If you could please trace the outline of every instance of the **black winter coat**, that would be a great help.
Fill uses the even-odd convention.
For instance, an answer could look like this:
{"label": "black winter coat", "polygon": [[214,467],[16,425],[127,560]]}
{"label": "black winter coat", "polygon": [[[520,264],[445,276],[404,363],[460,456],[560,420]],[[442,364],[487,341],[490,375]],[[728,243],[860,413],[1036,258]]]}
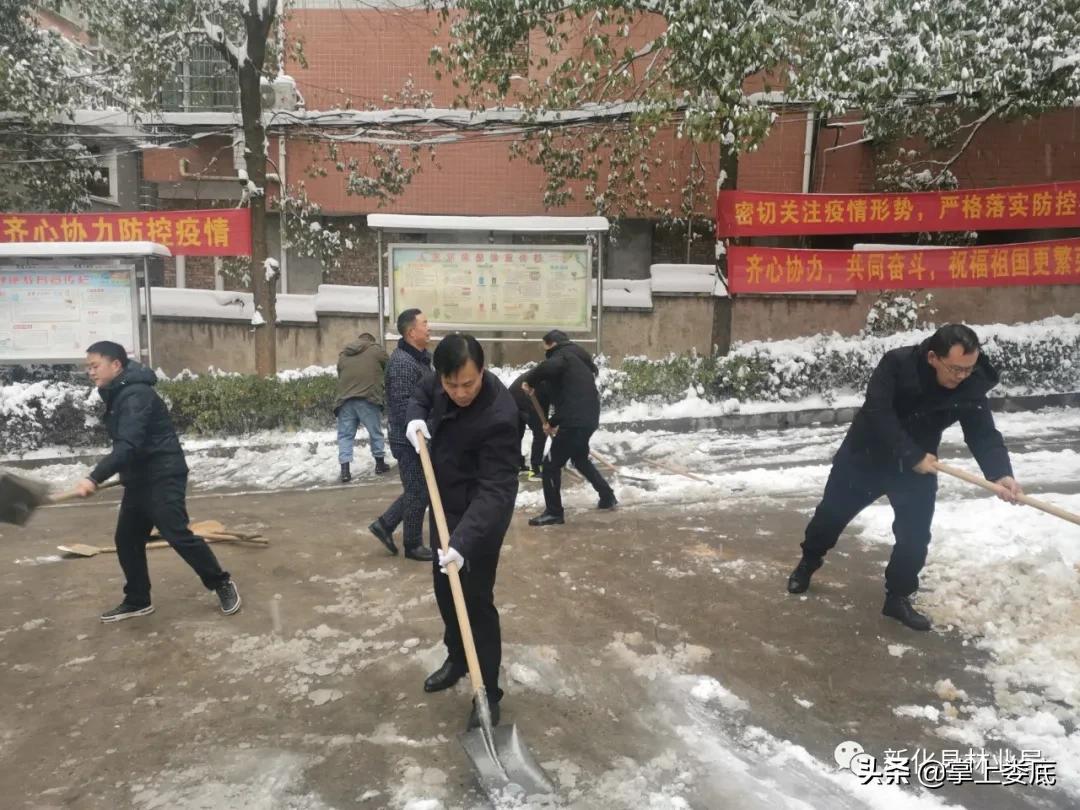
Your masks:
{"label": "black winter coat", "polygon": [[966,441],[987,479],[993,480],[1012,475],[1009,455],[1002,436],[995,426],[986,394],[999,382],[999,375],[984,354],[980,354],[974,372],[956,388],[951,390],[938,385],[934,368],[928,362],[928,340],[920,344],[892,350],[885,355],[871,376],[864,405],[857,414],[841,446],[841,451],[879,467],[906,471],[912,469],[928,453],[937,455],[943,431],[959,420]]}
{"label": "black winter coat", "polygon": [[99,393],[106,405],[103,422],[113,443],[112,451],[94,467],[89,477],[99,485],[118,472],[125,486],[139,486],[167,478],[187,475],[188,469],[182,449],[165,403],[153,388],[157,380],[155,372],[131,360],[123,372]]}
{"label": "black winter coat", "polygon": [[[513,514],[517,494],[520,459],[519,411],[512,397],[497,377],[485,370],[480,393],[468,407],[460,408],[448,397],[435,373],[425,377],[416,388],[408,407],[407,420],[422,419],[427,422],[431,435],[430,450],[437,483],[451,534],[450,543],[467,561],[478,556],[498,554]],[[439,541],[433,532],[432,545],[438,548]]]}
{"label": "black winter coat", "polygon": [[[524,392],[522,385],[529,374],[525,373],[517,377],[510,385],[508,390],[513,397],[520,413],[527,421],[537,416],[535,407],[532,403],[530,397]],[[534,394],[545,416],[549,413],[550,399],[547,383],[542,382],[535,386]]]}
{"label": "black winter coat", "polygon": [[525,382],[534,387],[543,382],[547,382],[555,412],[549,420],[551,425],[570,428],[582,428],[594,430],[599,426],[600,400],[595,381],[598,370],[590,354],[574,343],[561,343],[547,352],[547,359],[525,375]]}

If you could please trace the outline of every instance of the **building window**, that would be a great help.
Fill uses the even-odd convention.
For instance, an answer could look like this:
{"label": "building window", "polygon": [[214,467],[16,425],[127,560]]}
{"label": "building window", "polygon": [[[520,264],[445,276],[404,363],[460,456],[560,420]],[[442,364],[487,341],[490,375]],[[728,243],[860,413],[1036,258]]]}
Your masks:
{"label": "building window", "polygon": [[95,200],[119,205],[117,167],[117,157],[115,152],[102,153],[100,147],[92,146],[87,149],[95,158],[93,169],[93,175],[88,185],[89,194]]}
{"label": "building window", "polygon": [[239,108],[239,92],[236,74],[213,46],[203,43],[195,43],[189,49],[189,57],[178,64],[172,79],[162,90],[162,109],[166,111],[190,112],[233,111]]}

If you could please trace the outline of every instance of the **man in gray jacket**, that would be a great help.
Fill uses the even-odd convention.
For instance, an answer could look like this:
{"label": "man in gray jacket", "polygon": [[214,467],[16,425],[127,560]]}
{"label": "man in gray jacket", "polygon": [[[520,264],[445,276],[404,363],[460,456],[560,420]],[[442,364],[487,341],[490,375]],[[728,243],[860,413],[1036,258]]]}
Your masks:
{"label": "man in gray jacket", "polygon": [[363,333],[345,347],[339,355],[337,367],[338,374],[337,395],[334,412],[337,418],[339,462],[341,466],[340,481],[347,484],[352,478],[350,466],[353,459],[353,449],[358,426],[362,424],[367,429],[377,474],[382,474],[390,470],[384,459],[385,443],[381,422],[384,403],[384,370],[389,359],[385,350],[370,333]]}

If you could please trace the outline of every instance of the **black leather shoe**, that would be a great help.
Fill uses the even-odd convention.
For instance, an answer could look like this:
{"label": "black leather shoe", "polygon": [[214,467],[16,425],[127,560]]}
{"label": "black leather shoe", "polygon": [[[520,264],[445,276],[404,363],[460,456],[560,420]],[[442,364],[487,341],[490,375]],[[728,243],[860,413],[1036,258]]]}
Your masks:
{"label": "black leather shoe", "polygon": [[896,619],[911,629],[919,631],[930,631],[931,623],[927,617],[915,610],[910,601],[909,597],[887,594],[882,611],[883,615]]}
{"label": "black leather shoe", "polygon": [[823,562],[822,558],[813,558],[803,557],[798,564],[788,579],[787,589],[790,594],[799,594],[805,592],[809,587],[812,575],[816,570],[822,566]]}
{"label": "black leather shoe", "polygon": [[369,526],[369,529],[390,552],[393,556],[398,554],[398,549],[393,539],[392,533],[385,527],[380,517]]}
{"label": "black leather shoe", "polygon": [[610,510],[615,509],[618,504],[618,499],[612,494],[609,496],[601,497],[598,502],[597,508],[601,510]]}
{"label": "black leather shoe", "polygon": [[[476,706],[475,697],[472,708],[466,726],[466,732],[480,727],[479,715]],[[495,726],[499,724],[500,718],[500,710],[498,701],[493,701],[489,699],[488,702],[491,714],[492,725]]]}
{"label": "black leather shoe", "polygon": [[379,475],[385,474],[390,471],[390,467],[386,463],[384,458],[380,457],[375,459],[375,473]]}
{"label": "black leather shoe", "polygon": [[349,463],[342,463],[341,467],[339,479],[341,483],[347,483],[351,481],[352,477]]}
{"label": "black leather shoe", "polygon": [[464,666],[455,663],[448,657],[439,669],[427,678],[424,683],[424,691],[430,693],[441,691],[454,686],[465,674],[467,670]]}
{"label": "black leather shoe", "polygon": [[406,547],[404,551],[404,557],[408,559],[425,562],[430,562],[435,558],[433,553],[427,546],[419,546],[414,548]]}
{"label": "black leather shoe", "polygon": [[530,526],[539,527],[554,525],[561,525],[565,523],[563,516],[550,514],[551,513],[545,512],[539,516],[530,519],[528,522]]}

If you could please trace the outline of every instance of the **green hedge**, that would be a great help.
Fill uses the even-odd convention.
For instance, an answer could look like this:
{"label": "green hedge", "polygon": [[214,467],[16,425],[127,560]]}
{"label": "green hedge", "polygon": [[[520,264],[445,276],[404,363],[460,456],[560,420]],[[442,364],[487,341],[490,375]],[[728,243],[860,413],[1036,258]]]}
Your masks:
{"label": "green hedge", "polygon": [[335,399],[336,377],[324,375],[283,381],[277,379],[243,375],[207,376],[160,382],[157,388],[170,405],[174,423],[181,432],[205,435],[240,435],[260,430],[312,428],[325,428],[333,422],[332,410]]}

